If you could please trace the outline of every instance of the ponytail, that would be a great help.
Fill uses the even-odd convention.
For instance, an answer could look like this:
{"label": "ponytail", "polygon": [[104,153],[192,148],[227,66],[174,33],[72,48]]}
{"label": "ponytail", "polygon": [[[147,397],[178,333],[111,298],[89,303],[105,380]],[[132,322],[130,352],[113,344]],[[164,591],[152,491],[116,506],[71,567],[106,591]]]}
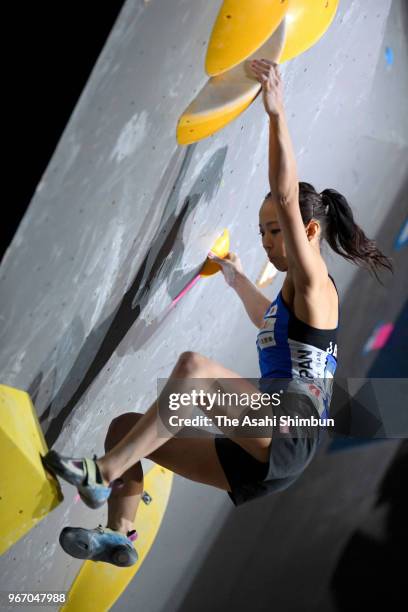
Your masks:
{"label": "ponytail", "polygon": [[[334,189],[326,189],[319,194],[311,183],[299,182],[299,205],[302,218],[305,228],[312,218],[319,222],[321,229],[321,238],[325,238],[330,247],[339,255],[357,265],[368,268],[370,272],[373,272],[378,282],[383,285],[376,272],[377,268],[383,267],[393,272],[392,260],[383,254],[378,248],[374,240],[369,239],[354,220],[353,213],[345,197]],[[271,191],[265,196],[265,200],[271,196]]]}
{"label": "ponytail", "polygon": [[384,255],[377,247],[375,241],[368,238],[363,231],[355,222],[352,211],[347,201],[344,196],[334,189],[326,189],[320,194],[322,203],[327,221],[324,234],[325,239],[333,250],[342,257],[356,264],[367,268],[374,273],[377,280],[382,284],[376,273],[376,268],[383,267],[393,272],[393,267],[391,259]]}

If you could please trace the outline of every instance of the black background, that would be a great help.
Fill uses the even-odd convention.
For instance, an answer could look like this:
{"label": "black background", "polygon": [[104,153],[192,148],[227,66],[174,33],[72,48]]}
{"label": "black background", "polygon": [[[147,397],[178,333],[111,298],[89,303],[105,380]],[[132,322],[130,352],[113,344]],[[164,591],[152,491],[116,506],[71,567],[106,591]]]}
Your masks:
{"label": "black background", "polygon": [[3,71],[2,88],[6,103],[4,118],[7,138],[3,143],[5,158],[3,181],[3,215],[0,258],[4,253],[13,237],[81,94],[89,76],[123,5],[125,0],[105,0],[101,2],[82,0],[82,2],[32,2],[10,4],[3,11]]}

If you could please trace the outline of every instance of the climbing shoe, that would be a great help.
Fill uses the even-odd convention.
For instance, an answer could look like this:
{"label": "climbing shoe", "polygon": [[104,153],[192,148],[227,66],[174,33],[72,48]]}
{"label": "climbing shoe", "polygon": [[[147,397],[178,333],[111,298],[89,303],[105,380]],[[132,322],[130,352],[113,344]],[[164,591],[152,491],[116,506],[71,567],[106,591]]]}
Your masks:
{"label": "climbing shoe", "polygon": [[126,567],[134,565],[138,561],[138,556],[133,544],[133,542],[137,537],[136,530],[128,531],[127,535],[100,525],[94,529],[89,529],[77,527],[65,527],[60,534],[59,541],[62,547],[67,554],[80,559],[85,559],[106,562],[121,567]]}
{"label": "climbing shoe", "polygon": [[96,509],[103,505],[110,496],[112,489],[123,486],[123,480],[119,478],[111,482],[109,486],[105,486],[98,466],[96,463],[97,456],[93,455],[93,459],[87,458],[76,459],[62,456],[55,450],[50,450],[42,459],[44,466],[55,475],[60,477],[77,487],[80,497],[88,507]]}

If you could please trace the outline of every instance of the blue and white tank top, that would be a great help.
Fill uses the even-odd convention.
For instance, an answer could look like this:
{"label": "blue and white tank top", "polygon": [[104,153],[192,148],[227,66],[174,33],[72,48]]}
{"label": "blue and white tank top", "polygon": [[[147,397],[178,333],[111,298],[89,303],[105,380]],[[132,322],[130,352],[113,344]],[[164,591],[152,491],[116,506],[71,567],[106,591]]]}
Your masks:
{"label": "blue and white tank top", "polygon": [[[263,318],[264,322],[263,327],[258,332],[256,341],[261,374],[260,385],[260,391],[272,390],[274,381],[263,379],[295,379],[300,384],[299,389],[312,396],[321,418],[327,418],[331,399],[333,378],[337,365],[337,332],[339,325],[334,329],[321,329],[315,328],[298,319],[285,303],[281,291],[268,308]],[[282,382],[277,382],[278,387],[282,387]],[[333,278],[329,275],[335,287],[337,291]],[[340,307],[337,314],[340,316]]]}

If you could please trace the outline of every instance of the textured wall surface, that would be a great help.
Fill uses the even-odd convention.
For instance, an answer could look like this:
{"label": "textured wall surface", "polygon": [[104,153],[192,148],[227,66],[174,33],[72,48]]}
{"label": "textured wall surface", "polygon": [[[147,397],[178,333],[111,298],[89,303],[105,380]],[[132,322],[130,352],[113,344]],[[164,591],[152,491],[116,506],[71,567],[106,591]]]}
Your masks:
{"label": "textured wall surface", "polygon": [[[258,376],[255,330],[235,292],[226,285],[221,274],[200,281],[166,317],[162,316],[169,303],[197,272],[217,235],[227,226],[231,234],[231,250],[239,253],[248,276],[254,281],[266,261],[258,232],[258,209],[268,188],[267,171],[268,122],[260,97],[239,118],[216,135],[190,147],[178,147],[174,136],[178,117],[205,82],[204,59],[209,35],[221,3],[202,0],[127,0],[2,263],[0,279],[1,303],[0,382],[28,391],[33,398],[47,442],[65,455],[102,454],[104,437],[111,418],[127,411],[144,412],[155,398],[156,378],[169,375],[181,351],[195,350],[246,376]],[[332,186],[347,197],[367,235],[378,238],[391,210],[404,220],[400,189],[407,177],[408,123],[404,102],[408,99],[406,16],[402,0],[342,0],[336,17],[326,36],[313,48],[282,67],[288,121],[296,153],[300,179],[313,183],[319,191]],[[235,511],[224,492],[176,478],[170,505],[155,547],[115,610],[146,609],[152,612],[178,609],[231,511],[245,514],[244,531],[277,503],[283,513],[326,494],[324,470],[351,470],[332,458],[330,464],[322,461],[312,468],[321,485],[283,499]],[[74,502],[74,489],[66,485],[64,503],[4,555],[0,563],[0,589],[39,590],[68,589],[80,563],[63,552],[58,543],[58,534],[64,525],[92,527],[105,522],[105,510],[92,511]],[[355,266],[326,251],[326,259],[343,298],[353,286],[353,325],[362,330],[367,309],[360,308]],[[397,315],[405,298],[400,280],[384,275],[386,287],[379,289],[383,307],[392,318]],[[373,456],[373,487],[392,453],[392,442],[388,453]],[[267,564],[273,543],[260,528],[256,534]],[[272,300],[282,285],[283,273],[264,292]],[[230,584],[239,580],[243,566],[239,560],[229,573]],[[226,563],[240,555],[240,543],[234,540],[233,550],[226,550]],[[221,589],[218,609],[225,609],[231,586]],[[386,64],[385,46],[393,47],[394,64]],[[342,368],[356,367],[345,348]],[[244,542],[246,560],[254,549],[253,539]],[[367,360],[352,374],[362,376],[371,361]],[[184,609],[200,609],[192,591],[193,603]],[[195,583],[197,593],[209,584]],[[361,486],[357,471],[353,490]],[[395,298],[384,303],[391,291]]]}

